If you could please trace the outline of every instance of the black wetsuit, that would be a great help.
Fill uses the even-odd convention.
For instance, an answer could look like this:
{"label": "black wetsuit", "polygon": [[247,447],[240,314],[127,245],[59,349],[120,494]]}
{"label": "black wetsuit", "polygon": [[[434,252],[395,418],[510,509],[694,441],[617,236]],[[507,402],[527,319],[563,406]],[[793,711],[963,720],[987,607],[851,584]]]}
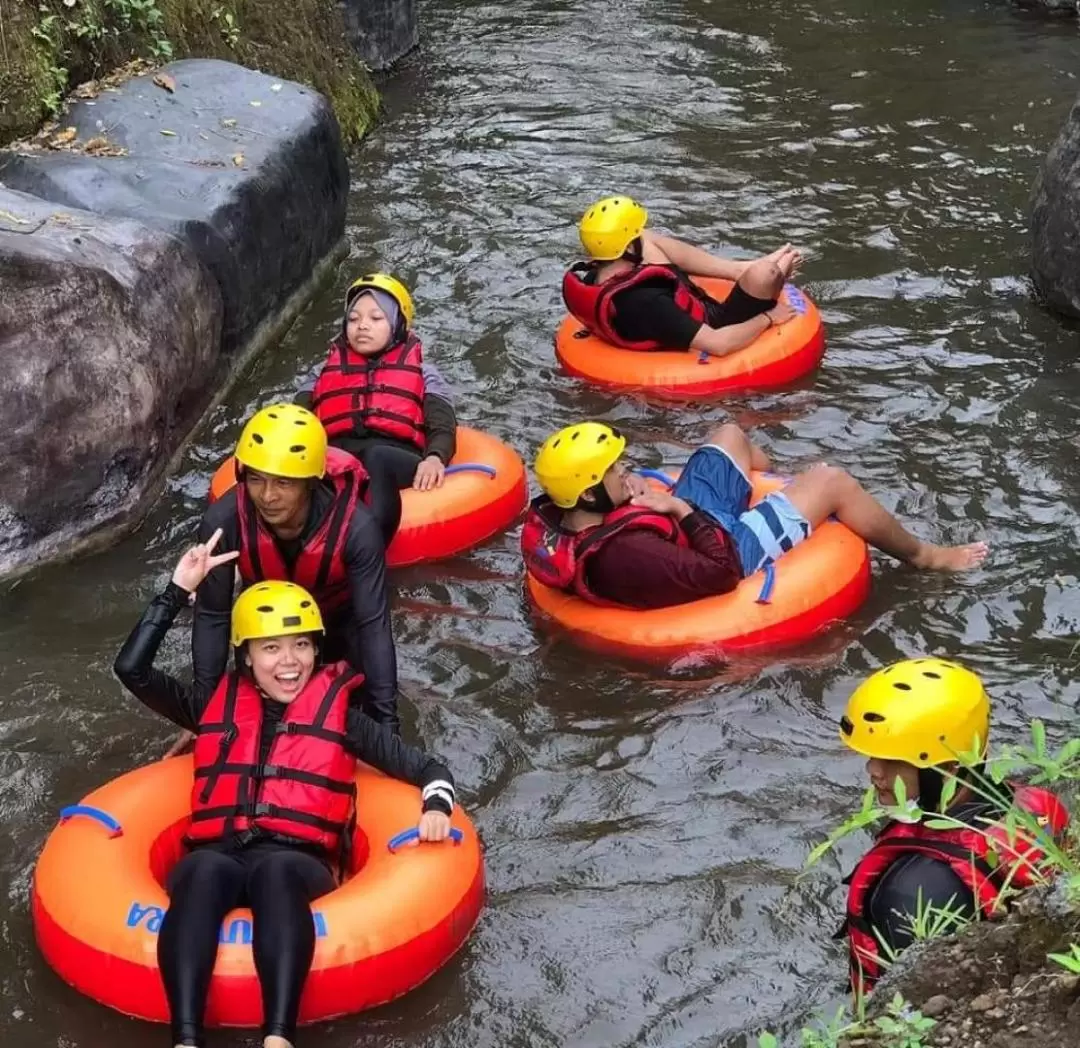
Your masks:
{"label": "black wetsuit", "polygon": [[[315,935],[309,902],[334,889],[333,858],[316,846],[285,842],[254,832],[246,842],[230,839],[194,847],[168,875],[169,904],[158,939],[158,960],[170,1010],[173,1044],[201,1045],[203,1016],[222,921],[230,909],[247,904],[253,911],[253,952],[264,1003],[264,1036],[277,1035],[293,1041],[301,994],[314,953]],[[145,705],[183,728],[195,731],[213,692],[190,688],[152,665],[158,648],[178,612],[188,604],[188,594],[172,583],[151,603],[118,655],[113,668],[123,685]],[[444,765],[419,749],[402,743],[387,725],[379,725],[357,709],[349,709],[345,746],[363,761],[393,777],[421,787],[441,783],[424,802],[423,810],[452,811],[453,779]],[[277,725],[287,706],[264,697],[259,763],[266,761]]]}
{"label": "black wetsuit", "polygon": [[[343,658],[366,677],[359,694],[363,709],[374,719],[398,728],[396,663],[386,579],[385,547],[377,523],[367,507],[358,502],[348,527],[343,553],[350,584],[350,601],[337,613],[329,614],[323,609],[326,632],[322,656],[328,663]],[[201,694],[211,694],[225,670],[229,652],[229,624],[233,599],[234,563],[227,563],[212,570],[197,592],[192,638],[194,686]],[[240,528],[235,488],[207,508],[198,531],[198,542],[206,542],[219,527],[223,533],[215,553],[240,549]],[[275,540],[286,564],[293,564],[303,544],[318,530],[335,498],[329,483],[320,483],[314,489],[308,519],[300,536],[292,541]]]}

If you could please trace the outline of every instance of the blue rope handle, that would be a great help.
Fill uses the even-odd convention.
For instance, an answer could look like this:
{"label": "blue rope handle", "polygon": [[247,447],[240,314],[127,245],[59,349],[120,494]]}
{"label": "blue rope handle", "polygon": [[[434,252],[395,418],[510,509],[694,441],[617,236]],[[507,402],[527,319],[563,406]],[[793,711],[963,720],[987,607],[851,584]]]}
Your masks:
{"label": "blue rope handle", "polygon": [[482,463],[459,463],[448,466],[445,471],[445,475],[468,472],[475,472],[484,474],[490,478],[495,478],[497,474],[497,470],[493,467]]}
{"label": "blue rope handle", "polygon": [[770,604],[775,582],[775,568],[773,563],[769,563],[764,570],[764,579],[758,595],[756,599],[756,603],[761,604]]}
{"label": "blue rope handle", "polygon": [[[406,844],[419,840],[419,828],[411,827],[394,836],[387,844],[388,850],[392,853]],[[463,834],[460,829],[451,828],[449,838],[456,845],[460,845],[463,839]]]}
{"label": "blue rope handle", "polygon": [[97,820],[110,830],[110,838],[120,837],[123,833],[121,825],[116,819],[101,809],[91,806],[78,804],[65,807],[60,811],[60,821],[62,825],[75,816],[85,816]]}
{"label": "blue rope handle", "polygon": [[662,483],[670,489],[674,487],[675,481],[668,475],[662,471],[646,468],[634,471],[640,476],[646,479],[656,480]]}

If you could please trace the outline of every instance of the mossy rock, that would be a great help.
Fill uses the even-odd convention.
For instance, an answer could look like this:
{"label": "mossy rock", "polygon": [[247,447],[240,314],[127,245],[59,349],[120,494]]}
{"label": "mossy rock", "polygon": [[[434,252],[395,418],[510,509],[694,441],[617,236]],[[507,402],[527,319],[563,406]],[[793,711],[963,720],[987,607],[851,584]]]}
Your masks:
{"label": "mossy rock", "polygon": [[216,57],[312,86],[331,99],[346,140],[354,141],[364,134],[378,111],[378,96],[363,64],[348,47],[342,16],[333,0],[37,0],[0,0],[0,145],[30,134],[54,111],[65,91],[84,81],[96,78],[136,57],[162,60],[187,57]]}

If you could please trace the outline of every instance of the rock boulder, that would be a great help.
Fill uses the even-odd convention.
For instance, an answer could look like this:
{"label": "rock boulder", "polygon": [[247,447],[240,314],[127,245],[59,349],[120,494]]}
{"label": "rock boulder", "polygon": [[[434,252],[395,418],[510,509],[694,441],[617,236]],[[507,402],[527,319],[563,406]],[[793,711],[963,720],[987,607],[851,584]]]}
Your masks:
{"label": "rock boulder", "polygon": [[[337,121],[327,100],[312,89],[218,60],[187,60],[169,64],[156,74],[137,77],[96,98],[77,101],[62,122],[77,132],[64,149],[9,150],[0,155],[0,183],[66,207],[138,221],[170,232],[185,240],[219,283],[224,308],[223,351],[229,355],[243,347],[342,240],[350,179]],[[123,157],[92,155],[84,150],[95,140],[127,151]]]}
{"label": "rock boulder", "polygon": [[340,6],[342,10],[350,45],[369,69],[380,71],[388,68],[418,45],[417,0],[341,0]]}
{"label": "rock boulder", "polygon": [[1051,307],[1070,316],[1080,317],[1080,101],[1072,109],[1058,138],[1049,151],[1035,185],[1032,212],[1033,256],[1033,274],[1036,285]]}
{"label": "rock boulder", "polygon": [[133,519],[166,463],[201,414],[217,378],[222,311],[217,284],[186,242],[145,224],[63,208],[0,187],[0,355],[4,378],[0,385],[0,413],[6,433],[0,451],[0,575],[78,546],[101,530]]}

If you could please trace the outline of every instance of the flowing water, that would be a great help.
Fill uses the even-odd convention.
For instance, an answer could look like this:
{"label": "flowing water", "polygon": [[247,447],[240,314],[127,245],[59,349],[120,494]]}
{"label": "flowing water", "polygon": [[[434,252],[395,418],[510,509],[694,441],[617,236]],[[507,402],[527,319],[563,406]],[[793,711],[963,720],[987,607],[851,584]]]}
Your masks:
{"label": "flowing water", "polygon": [[[352,258],[337,280],[203,428],[147,526],[111,552],[35,576],[5,594],[0,622],[0,867],[3,881],[0,1037],[6,1044],[136,1048],[167,1043],[165,1030],[123,1019],[77,996],[49,972],[34,946],[27,906],[32,865],[59,807],[162,749],[170,730],[123,694],[109,672],[115,650],[194,532],[209,477],[251,410],[288,391],[320,360],[349,274],[386,266],[415,287],[421,335],[458,390],[461,420],[487,427],[529,458],[549,430],[586,416],[617,422],[651,465],[681,462],[710,421],[729,417],[753,429],[784,470],[824,459],[847,467],[929,539],[991,541],[987,566],[966,579],[919,576],[878,559],[872,598],[852,622],[781,661],[667,675],[592,657],[536,631],[522,602],[515,531],[456,561],[393,575],[406,730],[448,757],[487,845],[489,904],[469,946],[429,984],[394,1005],[307,1033],[302,1044],[425,1048],[507,1046],[739,1046],[762,1025],[786,1030],[808,1011],[840,998],[844,960],[829,938],[838,921],[839,876],[866,843],[856,838],[806,878],[797,879],[808,848],[858,802],[862,767],[836,740],[836,721],[850,689],[882,662],[921,652],[961,656],[985,675],[996,701],[998,738],[1014,739],[1034,714],[1059,736],[1071,727],[1078,697],[1071,641],[1077,630],[1076,334],[1036,307],[1027,280],[1026,204],[1033,176],[1077,91],[1077,28],[1015,15],[1007,4],[969,0],[617,0],[587,4],[570,0],[428,0],[422,9],[424,46],[385,86],[387,118],[356,157],[349,230]],[[562,268],[578,252],[573,222],[590,200],[612,190],[646,200],[656,225],[744,258],[790,239],[809,253],[803,280],[828,322],[830,348],[820,373],[797,389],[698,407],[661,406],[597,392],[559,374],[551,348]],[[188,635],[177,628],[166,647],[169,666],[183,672]],[[234,1032],[213,1043],[254,1044]]]}

